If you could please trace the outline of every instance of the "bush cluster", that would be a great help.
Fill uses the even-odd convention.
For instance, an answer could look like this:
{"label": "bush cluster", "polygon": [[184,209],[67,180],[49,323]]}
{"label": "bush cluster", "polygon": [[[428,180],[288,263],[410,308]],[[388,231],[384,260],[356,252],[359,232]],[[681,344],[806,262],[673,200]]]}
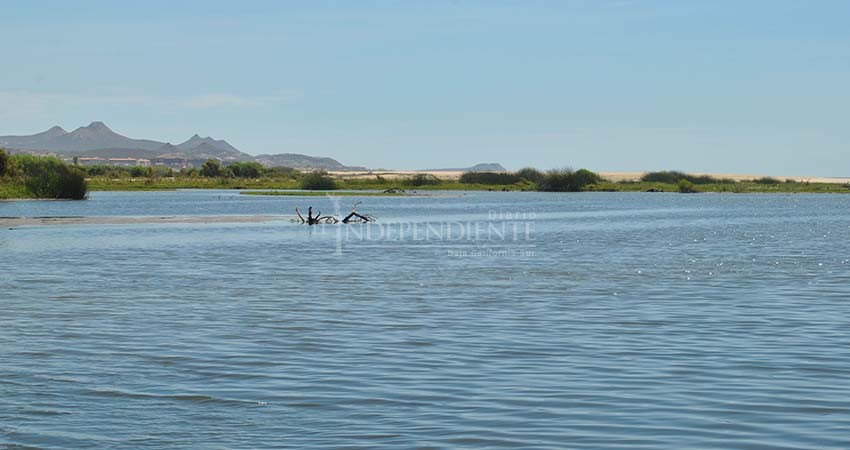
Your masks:
{"label": "bush cluster", "polygon": [[510,185],[521,181],[522,179],[518,174],[507,172],[466,172],[461,175],[459,179],[459,183],[470,184],[480,184],[503,185]]}
{"label": "bush cluster", "polygon": [[432,185],[436,185],[440,184],[441,180],[434,176],[430,174],[417,174],[410,178],[403,180],[403,184],[414,187],[427,186]]}
{"label": "bush cluster", "polygon": [[721,183],[734,183],[734,180],[726,179],[720,179],[706,175],[695,175],[677,171],[658,171],[656,172],[650,172],[643,175],[641,180],[645,182],[652,182],[672,184],[676,184],[683,179],[693,184],[698,185]]}
{"label": "bush cluster", "polygon": [[11,176],[14,170],[13,165],[13,159],[6,153],[4,149],[0,148],[0,178],[8,175]]}
{"label": "bush cluster", "polygon": [[544,173],[539,170],[535,168],[529,167],[525,167],[516,172],[516,175],[525,180],[530,182],[537,183],[543,179]]}
{"label": "bush cluster", "polygon": [[300,182],[300,188],[303,190],[334,190],[338,189],[338,185],[334,179],[328,176],[326,172],[314,172],[304,175]]}
{"label": "bush cluster", "polygon": [[537,183],[537,190],[547,192],[578,192],[584,190],[588,186],[597,183],[601,181],[601,177],[597,174],[586,169],[582,169],[575,171],[568,169],[548,170]]}
{"label": "bush cluster", "polygon": [[597,174],[586,169],[582,169],[575,171],[571,169],[563,169],[551,170],[544,173],[534,168],[527,167],[515,172],[467,172],[461,175],[459,182],[465,184],[510,185],[521,183],[534,183],[538,191],[557,192],[576,192],[584,190],[589,186],[601,182],[601,177]]}
{"label": "bush cluster", "polygon": [[78,200],[85,199],[88,193],[88,188],[84,172],[75,167],[67,165],[56,157],[39,157],[28,155],[15,155],[10,157],[4,165],[4,174],[14,164],[16,176],[22,179],[28,191],[37,198],[72,199]]}
{"label": "bush cluster", "polygon": [[756,179],[752,181],[757,184],[768,185],[778,185],[782,183],[782,181],[778,179],[771,177],[764,177]]}
{"label": "bush cluster", "polygon": [[678,180],[677,185],[678,191],[681,193],[696,193],[697,191],[694,186],[694,183],[686,179],[682,178],[683,179]]}

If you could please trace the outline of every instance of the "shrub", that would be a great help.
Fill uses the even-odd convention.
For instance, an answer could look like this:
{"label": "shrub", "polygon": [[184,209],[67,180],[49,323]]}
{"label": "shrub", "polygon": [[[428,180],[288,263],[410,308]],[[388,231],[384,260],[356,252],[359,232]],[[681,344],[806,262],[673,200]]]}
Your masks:
{"label": "shrub", "polygon": [[79,200],[86,198],[88,191],[83,170],[64,164],[61,160],[51,157],[38,157],[26,155],[16,155],[14,159],[16,165],[20,167],[20,171],[27,189],[31,194],[38,198],[74,199]]}
{"label": "shrub", "polygon": [[581,190],[586,186],[597,183],[601,181],[601,177],[596,173],[586,169],[580,169],[573,174],[576,184]]}
{"label": "shrub", "polygon": [[339,189],[334,179],[330,177],[324,172],[312,172],[303,177],[300,183],[300,188],[303,190],[334,190]]}
{"label": "shrub", "polygon": [[435,185],[440,184],[440,180],[434,176],[429,174],[418,174],[410,178],[404,180],[403,184],[416,187],[417,186]]}
{"label": "shrub", "polygon": [[264,170],[265,175],[270,177],[277,178],[287,178],[289,179],[294,178],[300,175],[298,171],[292,168],[280,166],[272,167]]}
{"label": "shrub", "polygon": [[661,183],[676,184],[683,179],[697,185],[704,184],[709,184],[721,182],[729,183],[733,180],[719,180],[713,177],[706,175],[694,175],[676,171],[661,171],[657,172],[649,172],[640,179],[645,182],[656,182]]}
{"label": "shrub", "polygon": [[517,176],[528,181],[536,183],[543,179],[544,175],[541,171],[531,167],[523,168],[516,172]]}
{"label": "shrub", "polygon": [[755,180],[754,179],[754,183],[766,185],[776,185],[781,184],[781,181],[778,179],[770,177],[763,177]]}
{"label": "shrub", "polygon": [[570,169],[548,170],[543,177],[537,184],[538,191],[559,192],[576,192],[584,190],[587,186],[599,182],[601,179],[598,174],[585,169],[580,170],[575,172]]}
{"label": "shrub", "polygon": [[683,178],[677,182],[678,191],[681,193],[695,193],[697,192],[694,187],[694,183],[688,180]]}
{"label": "shrub", "polygon": [[198,169],[196,168],[183,168],[180,170],[180,174],[185,177],[194,178],[198,177],[200,173]]}
{"label": "shrub", "polygon": [[224,175],[220,164],[217,160],[213,159],[209,159],[201,166],[201,174],[205,177],[218,177]]}
{"label": "shrub", "polygon": [[258,178],[264,174],[264,168],[260,163],[254,162],[238,162],[228,165],[227,167],[231,172],[234,177],[241,178]]}
{"label": "shrub", "polygon": [[67,172],[61,175],[60,178],[59,188],[55,195],[58,198],[81,200],[86,198],[88,193],[88,186],[83,172],[76,168],[65,166],[64,168]]}
{"label": "shrub", "polygon": [[480,184],[503,185],[507,185],[514,184],[521,181],[521,177],[516,174],[503,172],[464,172],[459,179],[459,183],[470,184]]}
{"label": "shrub", "polygon": [[0,148],[0,177],[7,175],[11,171],[9,170],[11,165],[10,163],[11,159],[4,149]]}

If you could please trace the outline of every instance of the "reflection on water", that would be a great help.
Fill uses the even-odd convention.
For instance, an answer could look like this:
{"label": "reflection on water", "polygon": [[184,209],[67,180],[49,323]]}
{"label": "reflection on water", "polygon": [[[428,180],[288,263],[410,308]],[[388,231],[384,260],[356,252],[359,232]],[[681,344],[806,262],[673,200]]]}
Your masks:
{"label": "reflection on water", "polygon": [[[73,226],[0,229],[0,445],[40,448],[373,448],[848,448],[850,352],[850,243],[850,196],[477,193],[447,198],[366,198],[360,208],[395,226],[435,223],[533,223],[531,239],[465,241],[397,235],[366,239],[331,228],[307,227],[288,223]],[[223,215],[292,214],[295,204],[333,211],[334,203],[327,198],[255,197],[228,191],[156,193],[94,193],[90,202],[0,203],[0,216],[85,215]],[[341,199],[343,213],[354,199]]]}

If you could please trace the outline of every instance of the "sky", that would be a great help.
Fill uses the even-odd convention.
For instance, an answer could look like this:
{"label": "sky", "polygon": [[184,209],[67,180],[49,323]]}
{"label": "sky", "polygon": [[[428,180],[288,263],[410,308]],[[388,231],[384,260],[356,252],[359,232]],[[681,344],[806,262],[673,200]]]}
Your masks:
{"label": "sky", "polygon": [[0,0],[0,135],[37,133],[57,124],[69,130],[100,120],[122,135],[180,143],[195,133],[226,140],[247,153],[297,153],[332,157],[346,164],[395,169],[462,167],[482,162],[499,162],[509,169],[579,167],[600,171],[688,170],[697,172],[829,176],[850,176],[850,31],[850,1],[723,0],[403,1],[14,1]]}

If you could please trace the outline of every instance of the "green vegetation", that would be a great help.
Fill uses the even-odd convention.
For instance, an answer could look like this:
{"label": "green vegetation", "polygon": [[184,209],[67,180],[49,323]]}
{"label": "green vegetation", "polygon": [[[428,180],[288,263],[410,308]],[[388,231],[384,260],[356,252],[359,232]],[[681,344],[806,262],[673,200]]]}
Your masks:
{"label": "green vegetation", "polygon": [[440,184],[441,180],[434,176],[429,174],[417,174],[412,177],[403,180],[403,184],[407,186],[415,187],[432,186],[436,186]]}
{"label": "green vegetation", "polygon": [[511,186],[523,190],[534,190],[548,192],[577,192],[585,190],[590,186],[601,181],[600,175],[585,169],[575,171],[568,169],[550,170],[545,173],[533,168],[524,168],[516,172],[467,172],[461,175],[458,183],[496,186],[500,187]]}
{"label": "green vegetation", "polygon": [[22,182],[16,180],[4,179],[0,179],[0,199],[17,199],[34,198],[34,196],[30,193]]}
{"label": "green vegetation", "polygon": [[503,185],[511,185],[522,181],[522,177],[516,173],[504,172],[466,172],[461,175],[458,182],[465,184],[480,184]]}
{"label": "green vegetation", "polygon": [[595,173],[585,169],[581,169],[577,171],[573,171],[570,169],[563,169],[559,170],[552,170],[545,173],[542,178],[537,184],[537,190],[547,192],[577,192],[585,190],[590,186],[601,181],[601,177]]}
{"label": "green vegetation", "polygon": [[214,159],[208,159],[201,168],[201,174],[205,177],[210,178],[221,177],[225,175],[225,173],[222,169],[220,162]]}
{"label": "green vegetation", "polygon": [[694,188],[694,183],[684,178],[678,180],[677,187],[679,193],[694,193],[699,192]]}
{"label": "green vegetation", "polygon": [[92,190],[111,191],[160,190],[189,189],[297,189],[302,175],[294,169],[283,167],[266,168],[256,162],[239,162],[223,166],[216,160],[208,160],[201,168],[184,169],[177,171],[163,166],[143,167],[90,166],[79,167],[86,173]]}
{"label": "green vegetation", "polygon": [[338,190],[338,186],[335,180],[329,176],[324,172],[312,172],[303,177],[300,182],[300,186],[301,190],[318,191]]}
{"label": "green vegetation", "polygon": [[700,185],[722,183],[734,183],[734,181],[729,179],[719,179],[706,175],[697,175],[689,174],[677,171],[661,171],[659,172],[650,172],[644,175],[641,179],[641,181],[648,182],[652,182],[672,184],[676,184],[683,179],[695,185]]}
{"label": "green vegetation", "polygon": [[75,167],[64,164],[61,160],[51,157],[39,157],[27,155],[8,155],[4,150],[0,149],[0,198],[29,198],[52,199],[70,199],[79,200],[87,198],[88,188],[84,173]]}
{"label": "green vegetation", "polygon": [[0,177],[3,177],[7,175],[8,172],[10,175],[13,171],[13,162],[10,156],[2,149],[0,149]]}
{"label": "green vegetation", "polygon": [[258,178],[264,174],[265,170],[262,165],[256,162],[239,162],[228,165],[226,168],[230,175],[237,178]]}
{"label": "green vegetation", "polygon": [[769,185],[777,185],[782,183],[781,181],[775,178],[769,177],[763,177],[752,181],[755,183]]}
{"label": "green vegetation", "polygon": [[[501,173],[473,172],[463,174],[459,179],[442,179],[430,174],[420,173],[409,176],[390,174],[374,174],[330,175],[324,172],[302,172],[286,167],[266,168],[255,162],[242,162],[223,165],[216,160],[207,161],[203,167],[176,171],[165,167],[67,166],[55,159],[26,156],[11,156],[0,152],[0,198],[30,198],[34,197],[59,198],[81,190],[79,174],[85,175],[89,189],[118,191],[198,189],[284,190],[280,193],[258,192],[250,195],[314,195],[306,192],[289,192],[285,190],[315,191],[315,195],[324,195],[323,191],[375,191],[355,195],[388,195],[437,190],[454,191],[531,191],[564,192],[592,191],[649,192],[808,193],[812,192],[850,193],[850,186],[836,183],[811,183],[765,177],[744,182],[674,171],[651,172],[644,175],[640,181],[608,182],[592,171],[563,169],[544,172],[528,167],[515,172]],[[19,174],[24,167],[30,175],[26,177]]]}
{"label": "green vegetation", "polygon": [[525,180],[532,183],[538,183],[544,178],[544,174],[539,170],[535,168],[529,167],[525,167],[516,172],[516,175]]}

